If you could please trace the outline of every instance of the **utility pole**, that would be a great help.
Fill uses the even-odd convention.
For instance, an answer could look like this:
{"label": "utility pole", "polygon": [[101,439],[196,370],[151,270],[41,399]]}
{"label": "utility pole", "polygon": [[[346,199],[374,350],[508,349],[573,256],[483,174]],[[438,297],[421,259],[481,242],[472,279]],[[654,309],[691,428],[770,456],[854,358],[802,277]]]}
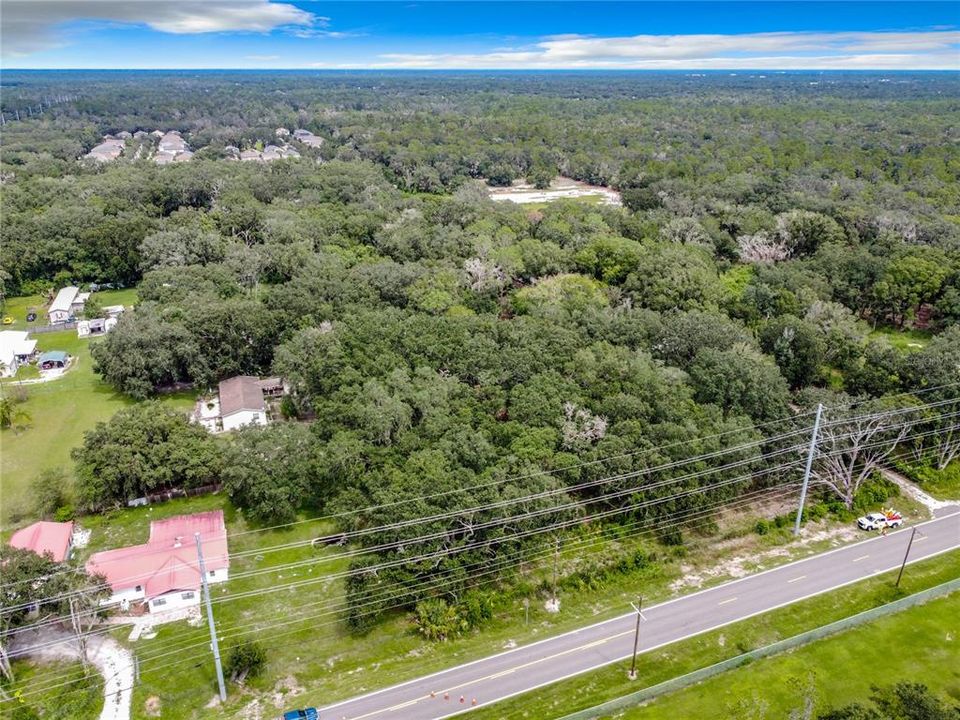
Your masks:
{"label": "utility pole", "polygon": [[631,607],[635,610],[637,615],[636,619],[635,634],[631,666],[628,676],[629,680],[635,680],[637,676],[636,664],[639,642],[641,620],[644,619],[642,613],[642,595],[638,600],[636,604],[631,603]]}
{"label": "utility pole", "polygon": [[901,580],[908,557],[914,538],[916,534],[916,527],[913,527],[911,535],[906,550],[901,567],[899,571],[897,579],[895,585],[898,589]]}
{"label": "utility pole", "polygon": [[794,533],[795,536],[799,535],[801,519],[808,487],[810,477],[812,469],[812,465],[815,454],[823,408],[822,402],[817,407],[815,420],[811,437],[808,453],[798,509],[795,522]]}
{"label": "utility pole", "polygon": [[555,548],[553,570],[553,605],[555,612],[558,608],[557,588],[558,580],[558,570],[560,547],[560,540],[558,536],[555,541]]}
{"label": "utility pole", "polygon": [[205,599],[209,629],[211,638],[211,645],[214,657],[218,682],[221,703],[226,701],[226,691],[216,631],[203,555],[199,531],[195,536],[202,588]]}

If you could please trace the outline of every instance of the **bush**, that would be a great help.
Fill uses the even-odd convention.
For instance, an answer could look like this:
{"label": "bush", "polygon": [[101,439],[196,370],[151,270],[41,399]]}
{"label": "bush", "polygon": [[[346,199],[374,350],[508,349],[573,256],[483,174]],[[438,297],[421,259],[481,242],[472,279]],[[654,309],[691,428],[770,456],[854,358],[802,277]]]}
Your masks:
{"label": "bush", "polygon": [[429,640],[443,641],[450,637],[458,634],[469,627],[458,614],[458,608],[451,606],[443,598],[431,598],[417,603],[415,610],[415,621],[420,632]]}
{"label": "bush", "polygon": [[61,508],[70,506],[70,484],[65,472],[62,468],[51,468],[41,472],[31,483],[31,494],[33,498],[35,512],[40,517],[46,519],[58,513]]}
{"label": "bush", "polygon": [[242,683],[245,678],[259,676],[264,670],[266,663],[266,651],[263,645],[256,641],[245,641],[233,647],[230,651],[225,669],[228,676],[234,682]]}
{"label": "bush", "polygon": [[54,522],[67,522],[73,520],[75,516],[75,509],[73,505],[64,505],[56,509],[53,515]]}
{"label": "bush", "polygon": [[875,510],[877,506],[881,505],[891,498],[898,497],[900,493],[899,487],[876,472],[871,478],[862,484],[854,499],[853,508],[855,512]]}
{"label": "bush", "polygon": [[658,531],[658,540],[664,545],[669,546],[682,546],[684,542],[682,533],[680,529],[676,527],[669,527]]}
{"label": "bush", "polygon": [[754,529],[755,533],[762,536],[767,534],[770,529],[770,524],[766,519],[761,519],[756,522]]}
{"label": "bush", "polygon": [[464,622],[470,628],[477,627],[493,617],[495,598],[493,593],[475,590],[466,593],[459,604]]}

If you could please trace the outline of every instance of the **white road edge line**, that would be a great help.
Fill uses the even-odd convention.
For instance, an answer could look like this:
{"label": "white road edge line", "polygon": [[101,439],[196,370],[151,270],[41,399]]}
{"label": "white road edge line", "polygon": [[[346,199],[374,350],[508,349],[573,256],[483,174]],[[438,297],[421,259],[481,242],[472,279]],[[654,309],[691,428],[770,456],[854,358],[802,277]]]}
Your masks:
{"label": "white road edge line", "polygon": [[[324,706],[322,710],[329,711],[340,706],[430,679],[440,675],[452,672],[506,655],[519,652],[547,642],[553,642],[561,638],[579,633],[603,625],[635,617],[635,612],[630,612],[555,635],[524,645],[471,661],[393,685],[340,701],[332,705]],[[691,593],[676,597],[648,607],[645,612],[671,604],[681,600],[734,585],[750,578],[754,578],[836,553],[846,551],[858,546],[881,541],[882,537],[874,537],[794,561]],[[960,515],[959,511],[940,517],[936,517],[911,527],[919,527],[943,521]],[[932,557],[938,553],[924,557]]]}
{"label": "white road edge line", "polygon": [[[899,564],[883,570],[873,572],[868,575],[785,602],[747,615],[653,646],[640,650],[638,654],[648,653],[668,645],[686,640],[711,631],[811,598],[876,576],[897,569]],[[480,702],[475,706],[437,717],[433,720],[443,720],[479,707],[489,705],[557,683],[585,673],[600,669],[632,657],[632,652],[615,659],[544,682],[523,690],[511,693],[489,701]],[[908,565],[956,550],[959,546],[954,546],[936,552],[917,559],[908,561]]]}

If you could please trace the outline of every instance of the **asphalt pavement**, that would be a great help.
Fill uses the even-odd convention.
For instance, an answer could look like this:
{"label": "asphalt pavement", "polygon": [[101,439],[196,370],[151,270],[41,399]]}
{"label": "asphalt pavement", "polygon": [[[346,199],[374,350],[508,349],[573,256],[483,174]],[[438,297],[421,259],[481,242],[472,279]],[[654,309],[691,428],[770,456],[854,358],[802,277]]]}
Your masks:
{"label": "asphalt pavement", "polygon": [[[322,708],[320,716],[326,720],[357,720],[366,719],[429,720],[459,714],[621,660],[626,674],[634,642],[636,614],[631,611],[621,616]],[[894,531],[720,585],[643,608],[639,651],[646,652],[879,574],[901,566],[913,528],[907,526]],[[954,507],[937,518],[915,526],[917,530],[907,564],[960,548],[960,513]]]}

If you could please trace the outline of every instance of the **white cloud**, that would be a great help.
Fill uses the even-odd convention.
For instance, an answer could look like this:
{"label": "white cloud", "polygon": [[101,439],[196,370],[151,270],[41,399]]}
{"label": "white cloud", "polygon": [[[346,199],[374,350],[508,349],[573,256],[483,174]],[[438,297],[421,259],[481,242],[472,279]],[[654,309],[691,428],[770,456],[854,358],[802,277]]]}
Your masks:
{"label": "white cloud", "polygon": [[960,69],[960,30],[939,30],[910,32],[784,32],[729,35],[710,34],[690,35],[643,35],[624,37],[591,37],[579,35],[550,36],[526,49],[467,54],[449,53],[395,53],[382,55],[374,67],[424,69],[831,69]]}
{"label": "white cloud", "polygon": [[280,59],[280,55],[260,55],[254,54],[244,56],[244,59],[252,61],[263,62],[268,62],[275,61]]}
{"label": "white cloud", "polygon": [[329,19],[317,16],[288,3],[264,0],[91,0],[3,0],[2,43],[4,56],[22,56],[64,44],[60,30],[64,24],[76,21],[103,21],[147,26],[162,32],[177,34],[192,34],[233,31],[266,32],[283,27],[303,27],[324,26]]}

